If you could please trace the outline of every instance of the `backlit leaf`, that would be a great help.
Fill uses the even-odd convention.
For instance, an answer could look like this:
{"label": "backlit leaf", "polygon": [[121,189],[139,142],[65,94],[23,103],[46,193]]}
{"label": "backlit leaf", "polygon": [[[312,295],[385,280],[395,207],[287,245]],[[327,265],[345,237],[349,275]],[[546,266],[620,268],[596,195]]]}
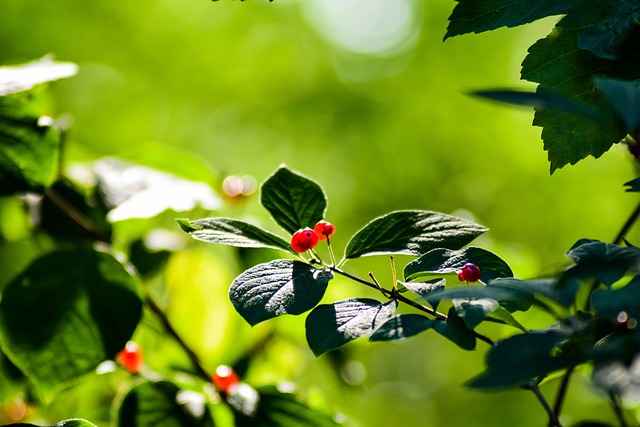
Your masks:
{"label": "backlit leaf", "polygon": [[51,57],[47,56],[37,60],[27,63],[14,66],[6,66],[0,67],[0,96],[14,93],[30,89],[36,85],[56,80],[73,76],[77,73],[78,67],[73,63],[53,61]]}

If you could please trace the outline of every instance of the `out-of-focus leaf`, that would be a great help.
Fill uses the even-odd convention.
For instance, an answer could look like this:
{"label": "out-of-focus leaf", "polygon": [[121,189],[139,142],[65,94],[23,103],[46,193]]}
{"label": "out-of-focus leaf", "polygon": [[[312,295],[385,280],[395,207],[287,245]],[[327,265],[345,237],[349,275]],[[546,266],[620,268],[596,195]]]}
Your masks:
{"label": "out-of-focus leaf", "polygon": [[628,192],[640,192],[640,178],[637,178],[624,184],[624,186],[630,187],[625,190]]}
{"label": "out-of-focus leaf", "polygon": [[549,110],[570,113],[595,120],[599,119],[598,112],[587,106],[583,105],[576,101],[562,96],[540,90],[536,92],[528,92],[512,90],[487,90],[475,91],[470,94],[491,100],[514,105],[532,106],[539,110],[547,109]]}
{"label": "out-of-focus leaf", "polygon": [[495,311],[492,312],[488,320],[498,321],[499,322],[519,329],[524,332],[527,332],[527,328],[526,328],[515,319],[508,310],[502,307],[498,307]]}
{"label": "out-of-focus leaf", "polygon": [[627,271],[640,263],[640,248],[632,246],[628,247],[623,247],[594,240],[582,239],[578,241],[567,251],[566,256],[576,263],[566,271],[566,275],[579,278],[593,278],[601,282],[610,287],[614,283],[624,276]]}
{"label": "out-of-focus leaf", "polygon": [[496,29],[502,27],[513,27],[533,22],[544,17],[556,15],[565,14],[578,5],[580,1],[556,0],[535,0],[531,1],[513,0],[490,0],[486,1],[464,0],[455,0],[458,2],[450,17],[445,39],[458,35],[470,33],[479,33]]}
{"label": "out-of-focus leaf", "polygon": [[449,289],[442,288],[432,292],[427,293],[422,297],[432,304],[435,304],[444,299],[454,299],[458,298],[471,299],[477,299],[490,298],[501,302],[503,301],[518,302],[529,305],[535,300],[534,294],[536,287],[528,282],[510,278],[504,279],[497,279],[491,282],[486,286],[462,287],[457,287]]}
{"label": "out-of-focus leaf", "polygon": [[39,426],[34,424],[20,423],[14,424],[10,424],[10,426],[15,427],[97,427],[96,425],[88,421],[81,419],[70,419],[68,420],[62,421],[54,425],[48,426]]}
{"label": "out-of-focus leaf", "polygon": [[105,360],[112,359],[123,348],[133,333],[141,316],[142,303],[137,294],[135,280],[124,267],[111,255],[89,249],[52,252],[37,259],[4,290],[0,304],[0,345],[4,353],[36,384],[46,397],[52,392],[67,385],[78,377],[91,371]]}
{"label": "out-of-focus leaf", "polygon": [[523,385],[536,378],[557,370],[573,366],[580,362],[576,357],[552,355],[553,349],[568,338],[565,334],[551,331],[533,332],[513,336],[498,343],[489,351],[487,359],[487,370],[467,383],[470,387],[486,389],[518,386]]}
{"label": "out-of-focus leaf", "polygon": [[58,173],[59,143],[59,136],[51,125],[51,120],[40,119],[30,107],[22,101],[12,97],[0,97],[0,196],[30,191],[41,192],[53,183]]}
{"label": "out-of-focus leaf", "polygon": [[473,329],[481,323],[493,313],[497,309],[499,308],[499,304],[496,300],[488,298],[483,298],[474,300],[462,299],[452,299],[456,313],[463,319],[464,323],[469,329]]}
{"label": "out-of-focus leaf", "polygon": [[618,115],[620,116],[625,123],[627,131],[630,133],[640,130],[640,80],[628,81],[623,81],[605,78],[597,78],[595,81],[597,86],[602,90]]}
{"label": "out-of-focus leaf", "polygon": [[457,315],[456,310],[452,307],[448,313],[448,317],[446,321],[438,320],[434,320],[433,329],[441,335],[454,343],[464,350],[474,350],[476,346],[476,337],[471,329],[467,327],[461,317]]}
{"label": "out-of-focus leaf", "polygon": [[404,270],[404,274],[405,280],[411,280],[427,276],[454,275],[458,273],[466,263],[472,263],[479,267],[481,274],[480,279],[485,282],[501,277],[512,277],[513,274],[508,264],[499,257],[491,252],[481,248],[475,247],[469,247],[457,251],[441,248],[431,250],[417,259],[407,264]]}
{"label": "out-of-focus leaf", "polygon": [[392,317],[397,307],[397,302],[394,300],[384,304],[372,299],[362,298],[353,298],[330,304],[318,305],[308,316],[306,320],[306,337],[310,348],[316,356],[339,347],[353,340],[370,334]]}
{"label": "out-of-focus leaf", "polygon": [[301,314],[316,306],[322,298],[329,282],[333,277],[333,273],[325,269],[316,269],[305,263],[291,260],[276,260],[258,265],[244,272],[233,281],[229,290],[230,299],[239,314],[252,326],[265,320],[286,314]]}
{"label": "out-of-focus leaf", "polygon": [[356,258],[364,256],[387,254],[402,254],[418,256],[436,248],[458,249],[467,244],[487,230],[487,228],[461,218],[431,211],[409,210],[407,211],[396,211],[377,218],[366,225],[351,238],[347,245],[345,253],[345,258]]}
{"label": "out-of-focus leaf", "polygon": [[321,186],[314,181],[282,165],[276,172],[269,177],[261,186],[261,204],[269,211],[273,218],[283,229],[292,234],[299,229],[308,227],[313,228],[318,221],[323,219],[327,205],[326,196]]}
{"label": "out-of-focus leaf", "polygon": [[239,427],[297,427],[301,426],[310,427],[334,427],[343,425],[327,414],[319,410],[312,408],[300,400],[295,394],[281,391],[272,386],[257,388],[260,398],[257,410],[252,416],[243,415],[241,412],[236,415],[236,425]]}
{"label": "out-of-focus leaf", "polygon": [[120,405],[117,408],[117,427],[153,427],[157,426],[170,427],[213,427],[213,422],[205,404],[205,399],[203,395],[201,402],[178,403],[180,390],[174,383],[167,381],[145,381],[134,386],[122,397],[121,402],[113,402]]}
{"label": "out-of-focus leaf", "polygon": [[403,314],[390,319],[377,329],[375,331],[369,338],[370,341],[384,341],[399,340],[411,337],[429,329],[433,326],[434,320],[418,314]]}
{"label": "out-of-focus leaf", "polygon": [[196,220],[178,219],[178,223],[182,230],[186,232],[195,239],[209,243],[221,244],[239,247],[262,248],[271,248],[295,254],[288,242],[276,235],[251,224],[238,220],[227,218],[208,218]]}
{"label": "out-of-focus leaf", "polygon": [[640,276],[636,275],[627,285],[619,289],[611,290],[597,290],[592,293],[591,298],[592,305],[600,315],[612,321],[616,320],[621,312],[625,312],[630,317],[640,320]]}
{"label": "out-of-focus leaf", "polygon": [[631,50],[637,48],[637,36],[640,29],[640,9],[637,1],[599,0],[592,0],[585,6],[600,11],[603,15],[596,24],[588,26],[581,35],[578,44],[579,48],[588,50],[595,55],[604,59],[615,60],[620,58]]}
{"label": "out-of-focus leaf", "polygon": [[54,61],[49,55],[42,58],[28,63],[12,66],[6,66],[0,67],[0,96],[19,92],[30,89],[35,86],[44,83],[73,76],[77,73],[78,67],[72,63]]}

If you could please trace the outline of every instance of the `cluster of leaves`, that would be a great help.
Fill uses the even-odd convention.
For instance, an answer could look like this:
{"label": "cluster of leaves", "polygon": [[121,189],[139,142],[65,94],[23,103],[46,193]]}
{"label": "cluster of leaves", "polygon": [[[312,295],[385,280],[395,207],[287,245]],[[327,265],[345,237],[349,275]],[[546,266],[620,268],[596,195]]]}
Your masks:
{"label": "cluster of leaves", "polygon": [[[369,341],[389,341],[407,338],[428,330],[435,331],[465,350],[474,350],[478,339],[491,345],[487,358],[487,369],[468,383],[473,388],[535,387],[551,373],[562,370],[572,372],[578,365],[592,363],[594,381],[615,396],[627,396],[640,392],[640,381],[633,372],[635,364],[640,363],[640,336],[638,331],[640,275],[635,275],[625,284],[623,279],[640,266],[640,248],[632,246],[623,247],[591,240],[580,240],[566,254],[575,263],[558,277],[535,280],[515,280],[509,266],[496,255],[482,248],[465,246],[485,231],[484,227],[464,219],[429,211],[396,211],[372,220],[349,239],[342,260],[334,264],[327,263],[313,250],[305,257],[295,252],[283,238],[245,222],[227,218],[211,218],[196,220],[178,220],[182,229],[199,241],[233,246],[274,248],[295,256],[297,260],[279,259],[252,267],[233,280],[229,293],[231,301],[240,315],[251,325],[285,314],[299,315],[310,310],[306,322],[306,336],[310,349],[318,356],[361,337],[369,337]],[[260,200],[275,221],[288,233],[311,226],[324,217],[327,205],[325,194],[319,184],[283,166],[263,183]],[[403,277],[389,289],[354,276],[341,269],[346,261],[365,256],[407,254],[416,258],[404,266]],[[336,275],[341,275],[380,291],[386,301],[358,297],[320,305],[328,285]],[[511,313],[530,310],[533,306],[547,313],[557,321],[543,330],[527,330]],[[447,286],[447,278],[454,277],[467,262],[480,267],[482,283],[478,286]],[[522,332],[495,343],[476,330],[484,321],[510,325]],[[413,307],[417,313],[396,314],[400,303]],[[436,310],[446,301],[449,308],[446,315]],[[581,298],[588,301],[583,309],[578,309]]]}
{"label": "cluster of leaves", "polygon": [[[30,407],[33,402],[45,406],[53,402],[60,391],[98,374],[96,368],[114,360],[142,323],[143,315],[155,315],[163,338],[174,338],[194,362],[193,369],[177,380],[174,372],[151,372],[146,368],[123,380],[119,396],[113,401],[114,425],[157,426],[270,425],[334,426],[338,424],[332,417],[303,403],[296,394],[271,387],[255,389],[244,383],[233,394],[215,390],[209,373],[200,366],[198,358],[179,337],[145,285],[143,273],[159,263],[141,255],[139,241],[115,248],[113,222],[124,216],[127,204],[138,203],[128,192],[142,190],[110,185],[108,174],[118,176],[120,165],[109,161],[99,163],[98,184],[89,188],[80,188],[63,175],[61,148],[64,132],[53,119],[40,116],[34,106],[37,94],[30,90],[41,83],[74,75],[76,65],[56,62],[46,58],[26,65],[1,68],[0,76],[0,195],[20,202],[24,213],[33,223],[28,226],[39,244],[32,261],[0,290],[0,366],[4,374],[14,378]],[[152,171],[152,180],[166,191],[178,186],[183,195],[195,186],[204,184],[175,179],[158,171]],[[54,427],[93,427],[89,421],[73,419],[61,422]],[[24,418],[24,411],[8,418],[16,422]],[[0,411],[0,424],[6,418]]]}
{"label": "cluster of leaves", "polygon": [[456,0],[458,4],[451,15],[445,38],[470,33],[479,33],[503,27],[513,27],[529,23],[548,16],[563,15],[549,35],[532,45],[522,65],[521,78],[538,84],[536,94],[503,90],[477,92],[482,96],[510,103],[535,105],[536,109],[534,125],[543,127],[542,136],[552,172],[568,164],[574,164],[590,155],[597,158],[629,135],[636,141],[640,124],[640,50],[637,43],[640,32],[640,8],[637,0],[536,0],[532,2],[517,2],[509,0],[494,0],[479,2],[472,0]]}

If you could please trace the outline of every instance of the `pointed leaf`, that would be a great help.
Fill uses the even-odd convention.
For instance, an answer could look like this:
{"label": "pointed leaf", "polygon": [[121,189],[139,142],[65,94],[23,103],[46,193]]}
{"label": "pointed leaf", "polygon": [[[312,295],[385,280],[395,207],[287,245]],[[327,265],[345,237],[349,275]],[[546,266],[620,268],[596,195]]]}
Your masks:
{"label": "pointed leaf", "polygon": [[473,329],[490,316],[495,310],[499,308],[499,304],[496,300],[488,298],[481,298],[476,300],[460,299],[452,299],[456,313],[461,317],[465,324],[469,329]]}
{"label": "pointed leaf", "polygon": [[600,78],[596,78],[595,83],[604,93],[616,112],[622,119],[626,126],[627,131],[632,134],[636,131],[640,130],[640,80],[628,81],[623,81],[614,79]]}
{"label": "pointed leaf", "polygon": [[466,0],[456,0],[458,3],[449,18],[449,25],[444,39],[458,35],[470,33],[479,33],[496,29],[502,27],[513,27],[533,22],[544,17],[563,14],[575,7],[578,2],[563,0],[490,0],[486,1]]}
{"label": "pointed leaf", "polygon": [[94,369],[104,360],[111,359],[123,348],[135,329],[141,316],[142,303],[136,292],[136,282],[126,269],[111,255],[89,249],[52,252],[37,259],[3,291],[0,307],[0,346],[9,359],[36,384],[45,396]]}
{"label": "pointed leaf", "polygon": [[178,403],[180,389],[174,384],[168,381],[146,381],[136,385],[130,389],[122,399],[117,410],[117,426],[122,427],[128,426],[145,427],[153,427],[157,426],[170,427],[214,427],[205,405],[205,396],[202,396],[202,401],[197,411],[193,411],[187,404]]}
{"label": "pointed leaf", "polygon": [[432,249],[440,247],[457,250],[488,230],[484,227],[461,218],[430,211],[408,210],[410,211],[396,211],[373,220],[356,233],[347,244],[345,258],[355,258],[365,256],[385,254],[402,254],[418,256],[427,252]]}
{"label": "pointed leaf", "polygon": [[624,184],[624,186],[627,186],[626,192],[640,192],[640,178],[636,178],[636,179],[630,181]]}
{"label": "pointed leaf", "polygon": [[49,121],[40,120],[33,110],[25,103],[17,99],[5,96],[0,98],[0,196],[30,191],[41,192],[53,183],[57,175],[59,148],[59,137]]}
{"label": "pointed leaf", "polygon": [[6,66],[0,67],[0,96],[19,92],[30,89],[36,85],[56,80],[73,76],[77,73],[78,67],[73,63],[53,61],[51,57],[46,56],[42,58],[28,63],[12,66]]}
{"label": "pointed leaf", "polygon": [[298,261],[288,260],[277,260],[258,265],[245,271],[232,282],[229,292],[231,301],[238,312],[249,324],[253,326],[263,321],[285,314],[297,315],[305,312],[316,306],[322,298],[326,290],[328,283],[333,277],[333,273],[326,269],[316,269],[307,264]]}
{"label": "pointed leaf", "polygon": [[509,266],[499,257],[491,252],[481,248],[475,247],[469,247],[464,249],[456,251],[442,248],[435,249],[428,252],[405,266],[404,273],[405,280],[411,280],[427,276],[453,275],[458,273],[466,263],[472,263],[479,267],[481,274],[480,280],[487,282],[496,278],[503,277],[512,277],[513,274]]}
{"label": "pointed leaf", "polygon": [[603,283],[609,287],[625,275],[628,270],[636,266],[640,261],[640,248],[632,246],[628,247],[623,247],[594,240],[582,239],[577,242],[567,251],[566,256],[576,263],[575,265],[569,268],[565,275],[580,278],[593,278]]}
{"label": "pointed leaf", "polygon": [[472,330],[467,327],[462,319],[458,316],[453,307],[448,311],[448,317],[446,321],[438,320],[434,320],[433,329],[441,335],[454,343],[464,350],[474,350],[476,346],[476,337]]}
{"label": "pointed leaf", "polygon": [[514,318],[508,310],[502,307],[498,307],[495,311],[493,311],[488,319],[490,321],[496,321],[500,323],[514,327],[524,332],[529,331],[523,325]]}
{"label": "pointed leaf", "polygon": [[276,235],[251,224],[238,220],[227,218],[209,218],[197,220],[179,219],[177,221],[182,230],[186,232],[194,239],[209,243],[228,245],[237,247],[260,248],[270,248],[296,254],[291,247],[290,243]]}
{"label": "pointed leaf", "polygon": [[323,219],[327,205],[326,196],[321,186],[314,181],[284,166],[282,166],[264,182],[261,188],[261,204],[269,211],[273,218],[283,229],[292,234],[297,230],[308,227],[313,228],[318,221]]}
{"label": "pointed leaf", "polygon": [[390,319],[377,329],[369,338],[370,341],[382,341],[399,340],[411,337],[429,329],[433,326],[434,321],[424,316],[416,314],[403,314]]}
{"label": "pointed leaf", "polygon": [[630,318],[640,319],[640,276],[636,275],[628,284],[621,288],[613,290],[597,290],[592,293],[591,298],[592,305],[601,316],[606,318],[613,322],[615,322],[621,312],[625,312]]}
{"label": "pointed leaf", "polygon": [[306,320],[306,335],[309,346],[316,356],[337,348],[353,340],[370,334],[392,317],[397,307],[397,302],[394,300],[384,304],[372,299],[362,298],[353,298],[330,304],[319,305],[309,314]]}

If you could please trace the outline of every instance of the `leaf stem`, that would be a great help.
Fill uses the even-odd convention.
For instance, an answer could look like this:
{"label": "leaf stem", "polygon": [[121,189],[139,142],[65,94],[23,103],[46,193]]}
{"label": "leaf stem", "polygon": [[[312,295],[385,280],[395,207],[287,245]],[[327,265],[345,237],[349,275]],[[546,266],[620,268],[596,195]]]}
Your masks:
{"label": "leaf stem", "polygon": [[537,384],[531,384],[523,387],[523,388],[532,391],[544,409],[547,413],[549,418],[549,422],[548,426],[551,427],[562,427],[562,426],[558,418],[548,403],[546,399],[540,390]]}
{"label": "leaf stem", "polygon": [[613,244],[618,245],[623,241],[629,231],[635,223],[640,217],[640,202],[635,209],[631,214],[621,229],[613,240]]}
{"label": "leaf stem", "polygon": [[55,190],[51,187],[45,190],[44,197],[48,200],[61,212],[65,215],[87,234],[93,240],[101,242],[110,243],[110,239],[97,231],[95,225],[92,220],[85,215],[65,199]]}
{"label": "leaf stem", "polygon": [[628,427],[628,425],[624,417],[624,415],[619,399],[616,395],[611,392],[610,391],[609,396],[615,415],[619,422],[621,427]]}
{"label": "leaf stem", "polygon": [[[571,378],[574,371],[573,367],[566,370],[565,374],[564,374],[555,399],[553,408],[553,412],[557,418],[561,411]],[[553,427],[551,418],[547,427]]]}

